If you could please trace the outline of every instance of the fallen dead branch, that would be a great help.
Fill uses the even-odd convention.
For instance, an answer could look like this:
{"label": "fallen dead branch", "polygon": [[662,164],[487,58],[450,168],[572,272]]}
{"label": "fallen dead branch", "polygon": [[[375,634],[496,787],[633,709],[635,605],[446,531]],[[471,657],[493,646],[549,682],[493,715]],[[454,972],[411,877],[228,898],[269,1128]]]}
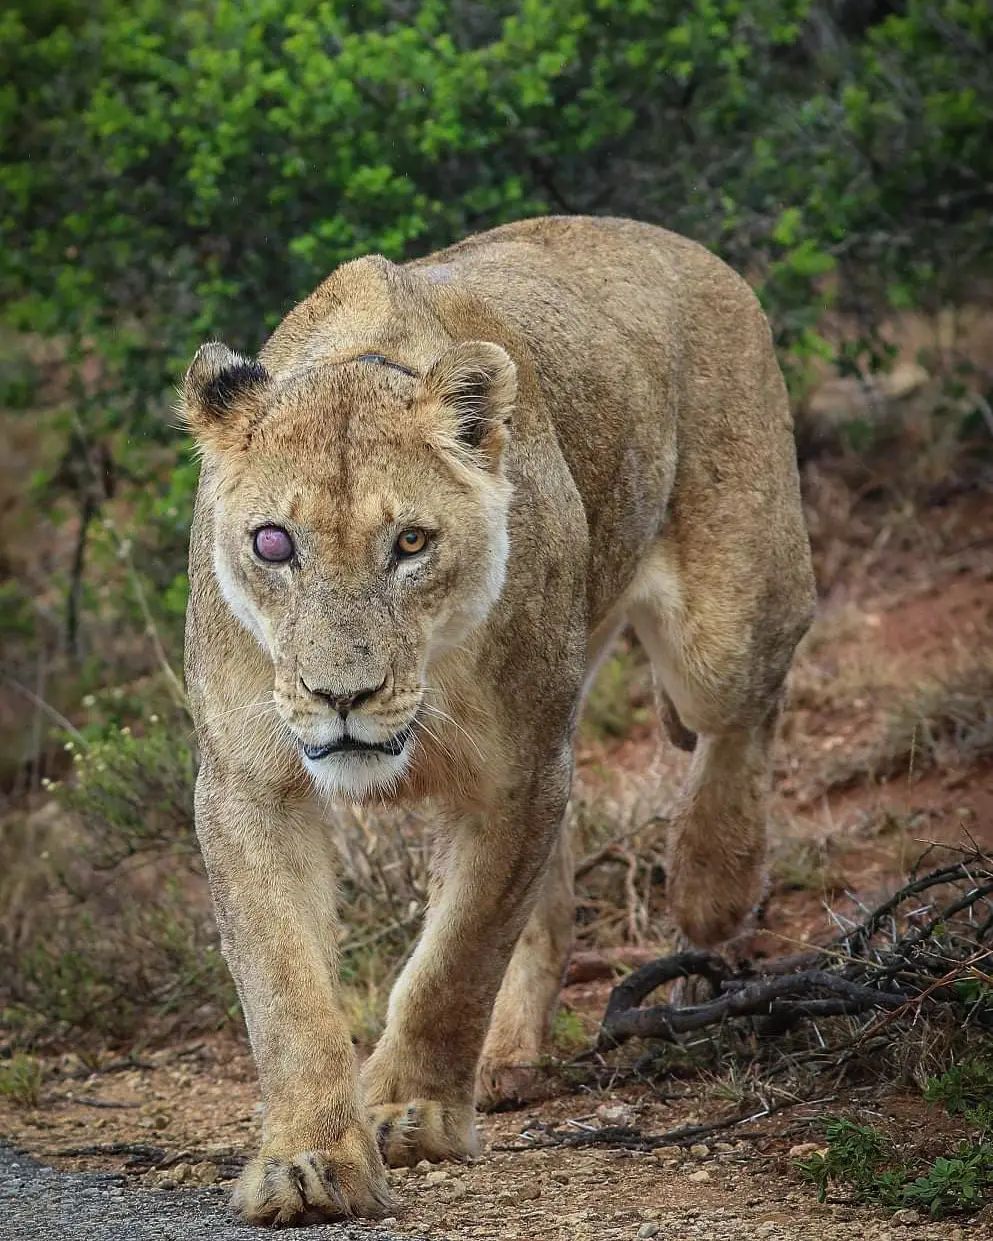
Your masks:
{"label": "fallen dead branch", "polygon": [[[748,965],[736,970],[713,953],[684,952],[653,961],[636,970],[614,988],[603,1019],[597,1050],[606,1051],[633,1037],[677,1041],[681,1034],[744,1020],[767,1036],[825,1017],[871,1015],[864,1032],[866,1037],[890,1022],[911,1022],[938,1006],[957,1005],[976,1024],[993,1025],[993,859],[976,848],[954,863],[915,877],[861,920],[819,949],[759,969]],[[709,1002],[682,1007],[668,1003],[641,1008],[642,1002],[661,985],[688,976],[704,978],[713,992]]]}

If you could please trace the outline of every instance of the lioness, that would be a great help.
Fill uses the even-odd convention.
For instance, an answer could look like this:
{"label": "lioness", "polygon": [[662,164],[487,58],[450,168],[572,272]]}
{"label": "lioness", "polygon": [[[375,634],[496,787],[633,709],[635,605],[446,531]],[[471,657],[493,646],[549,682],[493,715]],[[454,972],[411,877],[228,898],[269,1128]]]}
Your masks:
{"label": "lioness", "polygon": [[[711,946],[733,934],[760,894],[772,743],[785,673],[812,611],[812,573],[801,511],[790,411],[764,316],[745,282],[700,246],[657,228],[616,218],[537,218],[493,230],[401,267],[375,255],[343,265],[283,320],[255,361],[213,342],[200,348],[184,381],[184,411],[204,457],[191,546],[186,670],[202,755],[195,810],[226,957],[240,991],[266,1109],[261,1152],[241,1177],[234,1202],[246,1219],[273,1225],[393,1210],[384,1167],[473,1153],[477,1067],[488,1084],[537,1055],[571,943],[573,870],[561,828],[571,786],[573,739],[584,688],[613,634],[629,620],[651,657],[669,733],[695,752],[671,837],[666,885],[675,921],[689,943]],[[323,808],[329,798],[432,802],[436,827],[434,879],[422,934],[393,991],[384,1036],[359,1073],[337,998],[336,858]]]}

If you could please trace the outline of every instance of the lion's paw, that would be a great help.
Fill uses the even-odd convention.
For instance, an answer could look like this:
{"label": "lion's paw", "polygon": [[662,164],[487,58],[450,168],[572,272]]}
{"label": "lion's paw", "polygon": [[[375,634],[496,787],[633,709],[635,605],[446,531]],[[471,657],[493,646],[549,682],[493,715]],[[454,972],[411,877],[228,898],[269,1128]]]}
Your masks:
{"label": "lion's paw", "polygon": [[388,1187],[385,1169],[370,1142],[349,1142],[347,1150],[325,1151],[302,1151],[286,1158],[263,1153],[249,1163],[238,1182],[232,1200],[233,1207],[247,1222],[275,1226],[307,1224],[356,1217],[378,1218],[390,1213],[397,1207]]}
{"label": "lion's paw", "polygon": [[478,1151],[472,1107],[446,1105],[431,1099],[416,1099],[404,1104],[383,1104],[370,1108],[370,1117],[383,1159],[390,1167],[413,1166],[423,1159],[433,1162],[468,1159]]}
{"label": "lion's paw", "polygon": [[477,1102],[482,1111],[493,1111],[508,1108],[535,1101],[548,1091],[548,1075],[535,1060],[527,1061],[492,1060],[484,1056],[480,1063],[477,1075]]}

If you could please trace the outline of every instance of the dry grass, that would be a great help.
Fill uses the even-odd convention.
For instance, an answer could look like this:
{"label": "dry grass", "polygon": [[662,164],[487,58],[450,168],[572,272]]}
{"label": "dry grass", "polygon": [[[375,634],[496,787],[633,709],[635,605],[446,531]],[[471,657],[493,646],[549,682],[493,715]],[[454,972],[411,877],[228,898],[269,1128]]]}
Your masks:
{"label": "dry grass", "polygon": [[[864,781],[873,783],[904,774],[912,778],[933,769],[969,769],[993,756],[993,651],[978,651],[971,660],[957,660],[909,683],[905,681],[880,713],[881,718],[870,735],[828,757],[820,773],[823,789],[836,789]],[[883,692],[877,677],[876,693]],[[871,694],[871,686],[863,692]]]}
{"label": "dry grass", "polygon": [[770,862],[770,880],[777,889],[787,891],[807,891],[829,899],[844,889],[845,875],[834,853],[837,847],[831,840],[821,837],[793,836],[778,834]]}
{"label": "dry grass", "polygon": [[953,667],[918,684],[889,711],[881,751],[895,768],[969,767],[993,756],[993,648],[978,653],[976,660]]}

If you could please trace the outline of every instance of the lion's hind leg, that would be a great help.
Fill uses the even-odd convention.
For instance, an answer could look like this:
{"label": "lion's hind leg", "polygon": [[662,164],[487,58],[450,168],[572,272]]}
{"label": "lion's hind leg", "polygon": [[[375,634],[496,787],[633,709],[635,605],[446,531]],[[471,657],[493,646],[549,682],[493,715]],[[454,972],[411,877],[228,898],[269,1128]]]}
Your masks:
{"label": "lion's hind leg", "polygon": [[[696,734],[687,782],[674,814],[668,846],[667,891],[672,914],[680,932],[693,946],[713,946],[735,935],[762,895],[772,751],[784,680],[796,642],[809,621],[809,592],[778,594],[774,586],[755,589],[770,565],[744,563],[727,554],[723,544],[690,550],[664,535],[641,571],[632,594],[630,618],[651,659],[669,734],[687,745]],[[683,571],[681,565],[694,565],[698,572]]]}

